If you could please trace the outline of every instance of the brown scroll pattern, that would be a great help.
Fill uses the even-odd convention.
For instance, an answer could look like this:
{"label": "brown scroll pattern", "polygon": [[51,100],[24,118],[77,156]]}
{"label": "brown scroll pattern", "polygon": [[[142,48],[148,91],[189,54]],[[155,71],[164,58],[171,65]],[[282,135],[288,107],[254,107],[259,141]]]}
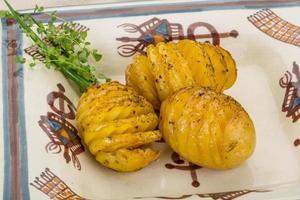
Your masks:
{"label": "brown scroll pattern", "polygon": [[[203,22],[198,22],[190,24],[187,30],[187,35],[184,35],[184,31],[182,25],[178,23],[171,23],[166,19],[160,19],[155,17],[139,25],[132,24],[128,23],[122,24],[117,27],[123,28],[125,32],[138,34],[138,37],[124,37],[116,38],[116,40],[121,42],[126,43],[118,47],[118,52],[121,56],[125,57],[129,57],[137,53],[144,53],[147,46],[151,44],[156,44],[160,42],[165,42],[177,40],[187,39],[196,40],[194,41],[202,40],[206,40],[211,39],[211,43],[215,45],[220,45],[220,38],[225,38],[232,37],[236,38],[238,36],[238,32],[235,29],[229,32],[221,33],[218,32],[215,27],[210,24]],[[197,30],[201,30],[205,29],[209,33],[197,34]]]}
{"label": "brown scroll pattern", "polygon": [[294,45],[300,47],[300,27],[292,24],[285,20],[280,17],[272,11],[269,9],[263,9],[248,17],[248,19],[253,25],[266,34],[271,37],[283,42]]}
{"label": "brown scroll pattern", "polygon": [[[168,200],[175,199],[173,200],[185,199],[195,196],[202,198],[209,198],[213,200],[234,200],[239,197],[243,196],[250,193],[257,192],[268,192],[271,190],[239,190],[235,191],[225,192],[215,193],[197,194],[192,194],[184,195],[177,197],[173,197],[161,196],[153,197],[151,198],[164,199],[170,199]],[[141,199],[148,198],[150,197],[137,197],[134,199]]]}
{"label": "brown scroll pattern", "polygon": [[189,162],[188,161],[186,165],[185,163],[186,162],[182,159],[180,157],[177,153],[173,152],[171,156],[171,158],[174,163],[168,163],[164,166],[168,169],[175,169],[180,170],[189,171],[191,175],[192,181],[191,185],[194,187],[198,187],[200,186],[200,182],[198,180],[197,174],[196,170],[202,168],[202,167],[196,165]]}
{"label": "brown scroll pattern", "polygon": [[[287,71],[286,72],[279,82],[280,86],[286,90],[285,93],[284,100],[282,104],[282,112],[286,112],[286,116],[292,118],[293,122],[299,121],[300,117],[300,73],[298,63],[297,65],[294,61],[293,65],[292,73],[291,72]],[[294,80],[292,74],[293,73],[295,76],[296,80]]]}
{"label": "brown scroll pattern", "polygon": [[64,152],[63,155],[67,163],[68,163],[72,160],[74,167],[81,171],[81,165],[79,160],[77,157],[80,153],[84,152],[84,147],[78,134],[77,130],[68,120],[75,120],[75,107],[68,97],[64,95],[65,89],[61,84],[57,84],[58,91],[54,91],[48,94],[47,98],[47,102],[49,106],[53,112],[49,112],[45,115],[40,116],[40,120],[38,122],[39,125],[49,138],[50,142],[46,146],[46,151],[56,154],[60,153],[63,149]]}
{"label": "brown scroll pattern", "polygon": [[213,193],[201,194],[197,194],[197,196],[204,198],[210,198],[214,200],[233,200],[237,198],[253,192],[267,192],[270,190],[239,190],[237,191],[224,192],[218,193]]}
{"label": "brown scroll pattern", "polygon": [[52,200],[84,200],[84,198],[83,198],[78,195],[67,186],[67,184],[47,168],[46,168],[44,172],[41,173],[40,177],[36,177],[34,181],[29,184],[39,190],[45,194]]}

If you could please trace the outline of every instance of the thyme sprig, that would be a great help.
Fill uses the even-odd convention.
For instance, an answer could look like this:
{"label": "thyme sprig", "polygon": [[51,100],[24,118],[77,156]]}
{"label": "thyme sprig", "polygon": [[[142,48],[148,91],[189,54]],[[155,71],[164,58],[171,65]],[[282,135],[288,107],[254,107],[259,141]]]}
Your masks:
{"label": "thyme sprig", "polygon": [[[96,63],[101,60],[102,56],[96,49],[91,48],[91,43],[87,39],[87,31],[76,31],[71,27],[77,25],[73,22],[67,22],[63,19],[58,17],[54,11],[49,15],[50,19],[47,23],[37,20],[29,14],[24,14],[22,15],[13,9],[11,5],[5,0],[4,0],[10,11],[11,12],[5,14],[5,16],[14,18],[18,23],[23,33],[33,41],[34,45],[36,45],[40,54],[44,55],[44,63],[47,68],[53,68],[59,71],[67,78],[75,82],[79,87],[81,92],[85,91],[91,84],[104,81],[102,80],[109,81],[111,80],[103,74],[97,74],[96,69],[93,65],[89,64],[89,60],[93,58]],[[39,13],[44,12],[44,7],[35,6],[34,13]],[[33,60],[28,64],[32,67],[35,66],[37,61],[33,56]],[[25,58],[16,58],[20,62],[26,62]],[[58,26],[53,25],[58,21],[64,21]]]}

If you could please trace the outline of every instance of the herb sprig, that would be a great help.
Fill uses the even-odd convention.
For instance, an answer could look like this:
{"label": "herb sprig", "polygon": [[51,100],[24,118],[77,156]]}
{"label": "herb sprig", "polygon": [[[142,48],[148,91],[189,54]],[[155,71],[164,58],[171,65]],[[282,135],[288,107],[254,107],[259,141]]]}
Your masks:
{"label": "herb sprig", "polygon": [[[95,49],[91,48],[91,43],[87,39],[87,31],[76,31],[71,27],[77,25],[73,22],[67,22],[63,19],[58,17],[55,12],[49,13],[50,19],[45,25],[42,21],[36,20],[29,14],[20,15],[17,11],[16,12],[6,0],[4,0],[10,11],[11,12],[5,14],[5,16],[14,18],[18,22],[21,29],[33,42],[37,46],[39,53],[44,56],[44,63],[47,68],[53,68],[59,71],[67,78],[75,82],[79,87],[81,92],[84,92],[91,84],[104,81],[102,80],[109,81],[111,80],[103,74],[97,74],[95,67],[89,64],[89,60],[93,59],[97,62],[101,61],[102,55]],[[43,7],[36,6],[33,13],[39,13],[44,11]],[[33,56],[33,60],[28,64],[32,67],[35,66],[37,61]],[[16,58],[20,62],[26,62],[25,58]],[[54,25],[58,20],[63,22],[58,26]]]}

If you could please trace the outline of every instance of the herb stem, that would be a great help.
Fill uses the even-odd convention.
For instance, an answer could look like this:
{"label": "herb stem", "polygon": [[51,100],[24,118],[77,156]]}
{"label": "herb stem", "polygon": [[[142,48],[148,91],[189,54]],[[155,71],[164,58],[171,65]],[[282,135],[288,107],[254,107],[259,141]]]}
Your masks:
{"label": "herb stem", "polygon": [[[51,16],[51,18],[45,26],[42,22],[37,20],[29,14],[22,16],[16,11],[12,7],[6,0],[4,0],[10,11],[11,15],[19,24],[24,33],[31,39],[38,48],[37,50],[44,58],[45,64],[47,68],[53,67],[60,72],[67,78],[75,82],[79,87],[81,92],[85,91],[91,84],[102,81],[100,79],[111,80],[102,74],[96,75],[96,71],[95,67],[89,64],[88,61],[89,56],[93,56],[96,62],[100,61],[102,55],[98,53],[96,49],[89,48],[90,42],[86,41],[87,31],[79,32],[71,28],[74,23],[70,22],[71,26],[69,24],[65,24],[65,20],[54,15],[55,11],[50,15],[47,13],[44,14]],[[62,20],[63,24],[58,27],[53,25],[56,19]],[[43,11],[42,7],[36,6],[35,11]],[[32,29],[33,25],[37,25],[37,32]],[[34,66],[36,64],[31,62],[30,66]]]}

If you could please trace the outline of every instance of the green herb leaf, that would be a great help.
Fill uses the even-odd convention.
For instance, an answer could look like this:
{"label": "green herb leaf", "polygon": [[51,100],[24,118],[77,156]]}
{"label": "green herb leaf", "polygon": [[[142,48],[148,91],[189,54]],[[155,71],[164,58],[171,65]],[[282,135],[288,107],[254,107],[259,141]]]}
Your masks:
{"label": "green herb leaf", "polygon": [[0,18],[7,18],[12,16],[8,11],[0,10]]}
{"label": "green herb leaf", "polygon": [[26,59],[20,56],[15,56],[15,62],[19,64],[24,64],[26,61]]}
{"label": "green herb leaf", "polygon": [[44,11],[44,7],[42,6],[40,6],[36,5],[34,9],[34,13],[44,12],[42,11]]}
{"label": "green herb leaf", "polygon": [[92,56],[93,54],[93,59],[94,57],[95,61],[97,61],[97,62],[101,60],[102,56],[101,54],[97,53],[97,51],[93,51]]}
{"label": "green herb leaf", "polygon": [[[67,22],[63,19],[58,17],[54,11],[51,15],[44,13],[50,16],[48,23],[44,24],[28,14],[21,15],[11,7],[7,0],[4,0],[10,11],[9,15],[11,15],[19,24],[23,33],[25,33],[27,37],[31,38],[36,47],[38,52],[43,56],[45,67],[54,69],[59,71],[67,78],[77,83],[82,93],[90,85],[96,82],[108,81],[111,80],[102,74],[97,74],[94,66],[90,65],[88,61],[91,55],[97,62],[101,60],[102,56],[96,49],[92,49],[88,46],[92,44],[88,41],[86,41],[87,35],[87,31],[82,32],[74,30],[74,29],[77,24],[73,22]],[[44,8],[37,5],[34,10],[34,12],[43,12]],[[26,58],[17,57],[15,58],[20,63],[24,63]],[[64,22],[59,26],[54,26],[54,24],[58,19]],[[34,67],[36,63],[34,61],[29,64],[30,67]],[[37,29],[32,29],[33,25],[37,25]],[[4,13],[1,15],[8,15]]]}
{"label": "green herb leaf", "polygon": [[86,39],[87,35],[87,31],[83,31],[85,32],[81,32],[81,36],[83,39],[84,41]]}
{"label": "green herb leaf", "polygon": [[37,12],[39,7],[37,6],[39,5],[35,5],[34,12],[35,14]]}
{"label": "green herb leaf", "polygon": [[57,19],[57,18],[52,12],[51,16],[50,23],[52,23],[56,21]]}
{"label": "green herb leaf", "polygon": [[37,64],[33,62],[28,65],[31,67],[33,67]]}
{"label": "green herb leaf", "polygon": [[79,55],[79,59],[82,63],[86,63],[87,61],[88,56],[86,51],[82,50],[84,51],[79,52],[78,57]]}

